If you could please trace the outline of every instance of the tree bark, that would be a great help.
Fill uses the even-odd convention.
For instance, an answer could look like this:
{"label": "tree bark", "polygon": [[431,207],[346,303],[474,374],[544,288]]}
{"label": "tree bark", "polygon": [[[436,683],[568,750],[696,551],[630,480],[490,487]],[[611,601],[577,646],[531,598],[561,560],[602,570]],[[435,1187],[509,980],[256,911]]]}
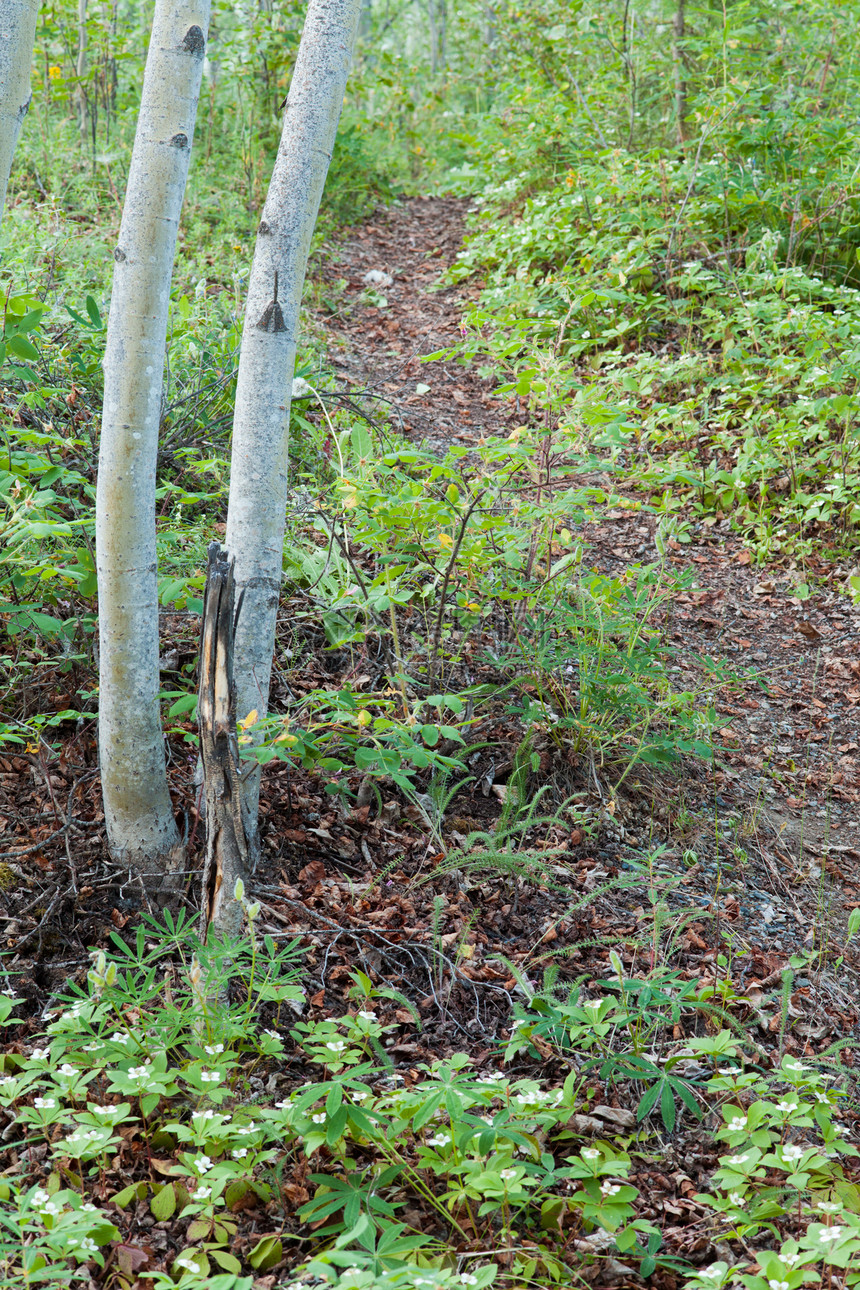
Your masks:
{"label": "tree bark", "polygon": [[[289,93],[279,150],[258,230],[248,290],[236,392],[226,546],[235,556],[235,584],[243,599],[235,645],[237,713],[242,720],[253,710],[266,714],[282,571],[283,545],[288,485],[289,413],[300,305],[311,238],[335,140],[358,24],[362,0],[311,0]],[[245,829],[252,842],[252,863],[256,858],[259,770],[247,776],[242,793]]]}
{"label": "tree bark", "polygon": [[115,261],[104,366],[104,397],[96,508],[96,548],[99,595],[100,669],[99,736],[104,809],[111,854],[144,875],[151,890],[171,889],[184,858],[168,792],[159,703],[159,656],[155,510],[156,465],[170,287],[178,225],[187,176],[209,19],[210,0],[158,0],[146,65],[140,110]]}
{"label": "tree bark", "polygon": [[683,145],[686,140],[686,118],[688,114],[687,86],[682,42],[685,36],[685,0],[676,0],[676,8],[673,21],[673,33],[672,54],[675,89],[675,111],[676,125],[679,143]]}
{"label": "tree bark", "polygon": [[89,104],[87,92],[84,84],[87,68],[87,6],[88,0],[78,0],[78,41],[76,63],[76,75],[78,82],[76,93],[76,103],[78,118],[78,125],[82,149],[86,149],[88,138]]}
{"label": "tree bark", "polygon": [[242,929],[243,915],[241,903],[234,896],[237,879],[247,879],[249,852],[241,811],[241,783],[236,721],[235,687],[233,679],[234,617],[235,588],[232,558],[217,542],[208,547],[208,566],[200,649],[198,717],[206,809],[206,846],[201,913],[203,940],[211,929],[222,937],[237,937]]}
{"label": "tree bark", "polygon": [[0,221],[3,213],[9,176],[22,122],[31,102],[30,72],[40,0],[2,0],[2,12],[0,16]]}

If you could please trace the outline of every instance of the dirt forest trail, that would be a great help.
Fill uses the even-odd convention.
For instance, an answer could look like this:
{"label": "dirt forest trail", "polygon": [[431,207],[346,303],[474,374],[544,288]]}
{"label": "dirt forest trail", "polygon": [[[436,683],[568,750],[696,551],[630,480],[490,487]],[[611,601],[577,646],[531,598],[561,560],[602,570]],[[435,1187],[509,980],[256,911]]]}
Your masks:
{"label": "dirt forest trail", "polygon": [[[628,845],[645,844],[645,814],[668,825],[664,858],[677,867],[684,852],[697,855],[686,881],[702,903],[709,897],[740,938],[769,949],[775,968],[792,952],[819,946],[821,936],[840,932],[851,909],[860,902],[860,610],[826,583],[804,602],[793,596],[789,568],[755,568],[725,518],[712,526],[694,525],[692,544],[670,543],[666,576],[690,573],[691,586],[673,597],[661,626],[676,651],[680,678],[694,675],[697,655],[721,660],[744,683],[717,696],[724,748],[716,774],[683,775],[672,791],[636,807],[623,823]],[[479,298],[477,282],[435,290],[441,270],[451,264],[463,240],[468,201],[449,198],[415,198],[381,211],[346,234],[322,269],[326,282],[341,284],[336,313],[324,320],[331,360],[340,382],[388,401],[391,419],[414,441],[442,454],[449,445],[468,445],[483,435],[505,435],[527,415],[522,402],[493,397],[495,381],[452,361],[421,362],[421,356],[449,347],[459,339],[463,312]],[[654,543],[657,518],[646,510],[619,505],[587,527],[588,563],[606,574],[658,559]],[[393,280],[379,289],[386,303],[367,304],[367,274],[375,271]],[[743,862],[714,842],[716,816],[721,838],[733,837],[749,858]],[[643,496],[606,474],[601,482],[641,504]],[[806,569],[824,580],[829,567],[812,559]]]}

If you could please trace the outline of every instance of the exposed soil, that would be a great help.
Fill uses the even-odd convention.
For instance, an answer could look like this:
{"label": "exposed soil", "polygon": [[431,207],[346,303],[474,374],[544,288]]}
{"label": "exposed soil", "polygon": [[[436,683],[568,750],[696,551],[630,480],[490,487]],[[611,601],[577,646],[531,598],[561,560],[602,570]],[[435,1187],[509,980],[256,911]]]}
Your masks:
{"label": "exposed soil", "polygon": [[[542,762],[532,785],[554,783],[560,796],[580,792],[580,820],[549,822],[528,837],[530,850],[547,856],[542,878],[527,882],[494,870],[445,870],[445,853],[495,822],[517,739],[501,712],[481,733],[497,747],[469,765],[473,781],[450,805],[439,839],[418,809],[385,792],[381,810],[373,800],[338,809],[317,779],[276,763],[266,772],[261,805],[264,861],[254,892],[263,901],[262,930],[304,938],[311,1015],[340,1014],[354,968],[395,985],[418,1007],[423,1027],[393,1003],[384,1019],[399,1025],[388,1051],[403,1079],[416,1079],[418,1063],[463,1050],[478,1068],[496,1064],[520,984],[511,963],[535,978],[557,950],[564,977],[605,977],[607,946],[617,944],[633,975],[652,966],[649,933],[658,917],[647,893],[654,877],[666,879],[668,908],[679,930],[673,964],[687,979],[714,984],[731,960],[735,1016],[761,1047],[763,1060],[778,1060],[778,1050],[812,1054],[857,1031],[857,956],[850,946],[840,964],[847,911],[860,905],[860,777],[857,754],[860,711],[860,614],[836,591],[821,590],[803,603],[791,595],[792,569],[755,569],[724,520],[669,552],[668,572],[690,574],[689,587],[671,597],[661,625],[676,650],[680,679],[700,677],[702,655],[729,661],[736,680],[720,691],[723,748],[716,770],[694,761],[672,775],[635,774],[613,802],[586,760],[556,764],[551,744],[535,745]],[[493,396],[495,382],[450,361],[421,362],[421,357],[457,343],[463,311],[477,299],[478,284],[435,290],[434,284],[461,244],[467,203],[448,198],[405,201],[351,232],[322,267],[331,358],[342,384],[434,451],[507,432],[525,417],[522,405]],[[69,729],[61,755],[45,747],[0,755],[0,937],[18,992],[30,995],[33,1030],[51,996],[85,972],[89,948],[134,922],[143,901],[134,880],[112,863],[105,848],[92,723]],[[645,1161],[636,1177],[652,1211],[678,1215],[665,1235],[670,1248],[699,1261],[712,1249],[693,1197],[712,1163],[694,1126],[680,1130],[654,1171]],[[642,496],[622,487],[619,504],[584,530],[589,563],[605,572],[655,560],[655,518],[639,508]],[[336,679],[346,657],[320,650],[321,633],[295,625],[300,596],[282,603],[281,645],[306,647],[298,668],[275,674],[274,705]],[[178,733],[170,738],[172,784],[189,836],[190,866],[202,861],[202,832],[194,805],[194,752]],[[194,655],[196,622],[166,617],[163,650],[174,666]],[[822,949],[820,960],[796,973],[788,1018],[781,1018],[781,975],[792,953]],[[368,303],[364,275],[375,269],[393,283],[375,287],[388,302]],[[369,688],[382,669],[369,648],[362,660]],[[274,1082],[287,1088],[304,1078],[300,1069],[281,1068]],[[518,1064],[548,1077],[560,1071],[548,1050],[543,1065]],[[807,571],[826,580],[829,567],[811,560]]]}

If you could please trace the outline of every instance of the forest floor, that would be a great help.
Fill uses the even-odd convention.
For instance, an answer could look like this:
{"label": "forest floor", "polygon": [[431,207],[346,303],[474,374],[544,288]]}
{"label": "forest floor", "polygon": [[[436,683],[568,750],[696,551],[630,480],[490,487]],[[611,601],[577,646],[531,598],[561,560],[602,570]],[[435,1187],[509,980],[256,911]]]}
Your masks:
{"label": "forest floor", "polygon": [[[860,958],[844,932],[849,912],[860,905],[860,612],[826,586],[827,566],[811,564],[824,583],[803,603],[792,595],[788,569],[753,567],[746,549],[724,522],[696,529],[689,545],[671,544],[666,571],[693,575],[658,618],[682,677],[699,675],[702,656],[724,661],[731,676],[717,701],[724,721],[715,767],[691,761],[671,772],[637,769],[613,800],[592,766],[555,766],[550,745],[541,751],[540,781],[580,795],[583,824],[565,830],[555,819],[529,837],[531,853],[547,850],[546,882],[528,882],[502,872],[444,871],[444,851],[494,824],[516,747],[502,716],[482,733],[496,747],[468,768],[473,781],[448,805],[440,846],[417,810],[396,797],[339,809],[313,777],[277,762],[265,771],[261,806],[264,862],[255,882],[263,930],[303,937],[311,1016],[340,1015],[355,967],[399,989],[417,1008],[423,1024],[396,1003],[378,1009],[397,1028],[387,1050],[402,1079],[416,1079],[418,1064],[456,1052],[468,1052],[476,1071],[498,1066],[515,996],[522,998],[517,972],[536,979],[555,953],[568,979],[606,976],[606,944],[616,942],[632,975],[648,973],[666,926],[677,927],[670,969],[721,994],[736,1021],[775,1065],[786,1051],[802,1056],[858,1035]],[[467,203],[449,198],[415,198],[382,211],[344,237],[322,262],[320,294],[330,301],[320,319],[340,388],[387,413],[409,438],[438,452],[511,431],[527,415],[522,405],[493,395],[496,382],[454,362],[420,360],[458,342],[462,311],[478,298],[477,284],[435,289],[461,244]],[[83,722],[56,754],[47,748],[0,756],[0,936],[19,992],[29,997],[34,1032],[50,999],[72,979],[83,983],[90,948],[133,921],[141,904],[133,883],[107,857],[98,789],[94,728]],[[700,1263],[713,1251],[704,1209],[692,1196],[705,1187],[717,1155],[687,1120],[670,1139],[653,1125],[659,1154],[638,1160],[633,1174],[645,1201],[642,1217],[660,1217],[669,1250]],[[620,502],[585,529],[588,564],[607,574],[655,559],[655,519],[618,477],[606,478]],[[188,823],[192,868],[202,857],[193,793],[194,753],[177,734],[171,742],[173,787]],[[295,674],[275,676],[273,707],[288,687],[293,697],[335,679],[335,663],[310,652]],[[195,654],[194,624],[166,617],[164,653]],[[609,1126],[633,1125],[632,1103],[601,1086]],[[366,304],[364,275],[374,269],[391,276],[384,306]],[[516,1073],[564,1074],[564,1065],[548,1050],[542,1063],[515,1058]],[[299,1057],[276,1073],[278,1092],[304,1080]],[[147,1239],[168,1254],[168,1224],[156,1224]],[[284,597],[282,631],[291,632],[297,602]],[[784,1016],[783,971],[795,957],[793,983]],[[656,885],[665,910],[649,895]]]}

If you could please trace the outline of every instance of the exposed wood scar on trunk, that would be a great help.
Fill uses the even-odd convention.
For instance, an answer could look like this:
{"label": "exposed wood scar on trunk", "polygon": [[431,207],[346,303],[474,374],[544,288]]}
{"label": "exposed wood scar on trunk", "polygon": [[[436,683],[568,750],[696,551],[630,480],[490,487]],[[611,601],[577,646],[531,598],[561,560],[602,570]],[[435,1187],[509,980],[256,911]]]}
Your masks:
{"label": "exposed wood scar on trunk", "polygon": [[201,636],[198,716],[206,808],[206,845],[201,914],[204,939],[212,926],[220,935],[238,935],[242,920],[241,906],[233,895],[237,879],[247,879],[249,847],[241,809],[241,783],[233,674],[235,584],[232,557],[216,542],[208,547],[208,565]]}

